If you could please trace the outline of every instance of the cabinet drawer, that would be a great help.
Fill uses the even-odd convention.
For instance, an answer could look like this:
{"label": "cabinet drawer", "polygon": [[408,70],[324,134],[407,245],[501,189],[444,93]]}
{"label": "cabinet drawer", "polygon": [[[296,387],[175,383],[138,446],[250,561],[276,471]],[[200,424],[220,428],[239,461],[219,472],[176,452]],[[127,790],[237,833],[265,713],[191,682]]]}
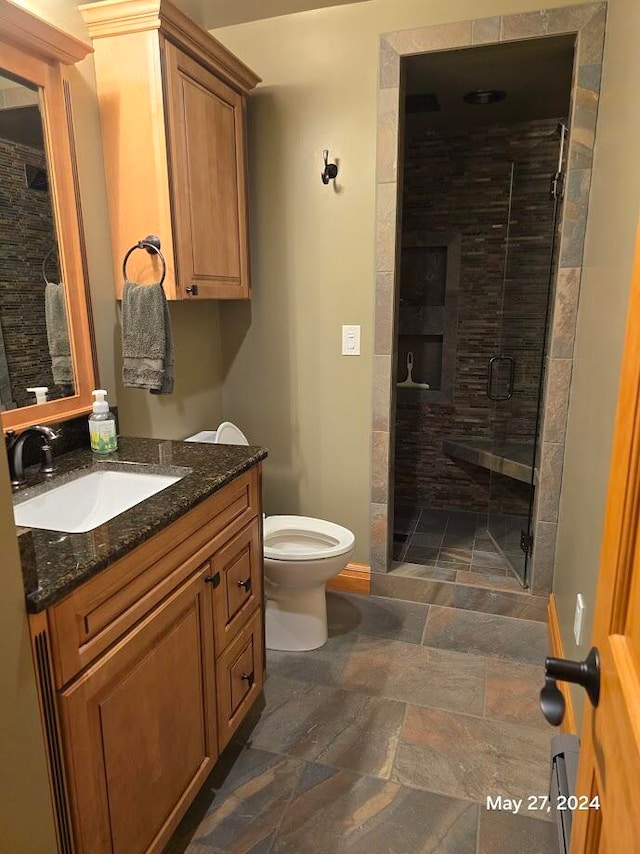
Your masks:
{"label": "cabinet drawer", "polygon": [[217,694],[219,750],[224,748],[245,716],[248,710],[261,690],[263,682],[263,668],[264,654],[261,609],[256,609],[249,621],[227,648],[217,661]]}
{"label": "cabinet drawer", "polygon": [[254,609],[262,600],[262,548],[261,519],[255,519],[226,545],[214,555],[211,561],[213,574],[219,573],[220,581],[217,587],[213,590],[214,610],[214,625],[216,652],[219,656],[240,629],[246,623]]}
{"label": "cabinet drawer", "polygon": [[201,564],[246,526],[260,511],[259,470],[255,467],[233,481],[147,541],[84,584],[48,611],[54,669],[57,688],[64,685],[103,652],[190,575]]}

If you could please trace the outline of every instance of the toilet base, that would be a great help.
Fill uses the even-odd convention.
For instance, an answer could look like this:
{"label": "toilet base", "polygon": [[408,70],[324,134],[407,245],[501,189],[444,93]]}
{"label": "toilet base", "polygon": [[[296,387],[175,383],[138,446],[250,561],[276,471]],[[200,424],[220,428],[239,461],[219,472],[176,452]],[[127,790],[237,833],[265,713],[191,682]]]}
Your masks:
{"label": "toilet base", "polygon": [[265,618],[266,647],[273,650],[292,651],[307,651],[319,648],[325,644],[328,637],[325,583],[316,586],[300,588],[271,587],[271,591],[267,595]]}

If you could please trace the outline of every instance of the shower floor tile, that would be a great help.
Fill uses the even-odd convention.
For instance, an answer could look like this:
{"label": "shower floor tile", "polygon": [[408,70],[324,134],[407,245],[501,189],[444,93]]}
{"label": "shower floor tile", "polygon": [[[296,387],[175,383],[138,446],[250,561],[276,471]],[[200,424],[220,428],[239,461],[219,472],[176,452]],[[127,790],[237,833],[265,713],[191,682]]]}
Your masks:
{"label": "shower floor tile", "polygon": [[[397,504],[394,525],[393,560],[403,562],[483,574],[488,576],[514,579],[513,571],[507,561],[502,557],[486,529],[486,515],[464,511],[452,511],[414,507],[410,514],[407,504],[401,506],[400,516]],[[498,580],[495,589],[523,589],[516,580],[517,588]],[[486,580],[481,586],[491,586]]]}

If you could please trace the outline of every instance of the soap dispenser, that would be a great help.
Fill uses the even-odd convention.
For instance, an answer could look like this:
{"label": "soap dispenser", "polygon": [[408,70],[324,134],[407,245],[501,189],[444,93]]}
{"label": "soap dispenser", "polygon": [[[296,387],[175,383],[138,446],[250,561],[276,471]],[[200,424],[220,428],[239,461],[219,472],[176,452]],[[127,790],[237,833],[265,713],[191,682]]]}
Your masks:
{"label": "soap dispenser", "polygon": [[89,420],[89,425],[91,449],[95,454],[108,454],[117,450],[117,440],[115,418],[114,414],[110,411],[106,398],[107,392],[101,389],[92,391],[92,395],[96,398],[93,404],[93,410]]}

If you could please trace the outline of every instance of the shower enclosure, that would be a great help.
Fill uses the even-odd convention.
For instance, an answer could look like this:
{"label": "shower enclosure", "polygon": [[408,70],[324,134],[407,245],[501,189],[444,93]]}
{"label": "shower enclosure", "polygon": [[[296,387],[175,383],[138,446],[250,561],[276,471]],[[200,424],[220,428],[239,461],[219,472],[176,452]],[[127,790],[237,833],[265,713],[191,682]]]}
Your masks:
{"label": "shower enclosure", "polygon": [[557,133],[557,144],[537,143],[525,156],[510,164],[511,178],[503,282],[496,353],[490,357],[487,367],[487,395],[492,402],[491,436],[488,441],[490,474],[487,531],[523,585],[527,586],[529,560],[533,545],[531,526],[539,460],[538,446],[545,352],[548,338],[549,309],[556,262],[555,253],[558,218],[563,192],[563,174],[562,167],[566,126],[560,123]]}
{"label": "shower enclosure", "polygon": [[[528,585],[527,569],[532,548],[530,532],[536,481],[544,361],[555,260],[556,233],[562,194],[562,162],[565,128],[556,118],[469,130],[456,128],[432,135],[411,134],[407,151],[399,293],[395,477],[398,560],[437,567],[437,579],[452,580],[452,572],[472,569],[484,574],[484,583],[509,584],[500,578],[514,573],[524,588]],[[408,539],[400,533],[416,519],[412,504],[421,510]]]}

